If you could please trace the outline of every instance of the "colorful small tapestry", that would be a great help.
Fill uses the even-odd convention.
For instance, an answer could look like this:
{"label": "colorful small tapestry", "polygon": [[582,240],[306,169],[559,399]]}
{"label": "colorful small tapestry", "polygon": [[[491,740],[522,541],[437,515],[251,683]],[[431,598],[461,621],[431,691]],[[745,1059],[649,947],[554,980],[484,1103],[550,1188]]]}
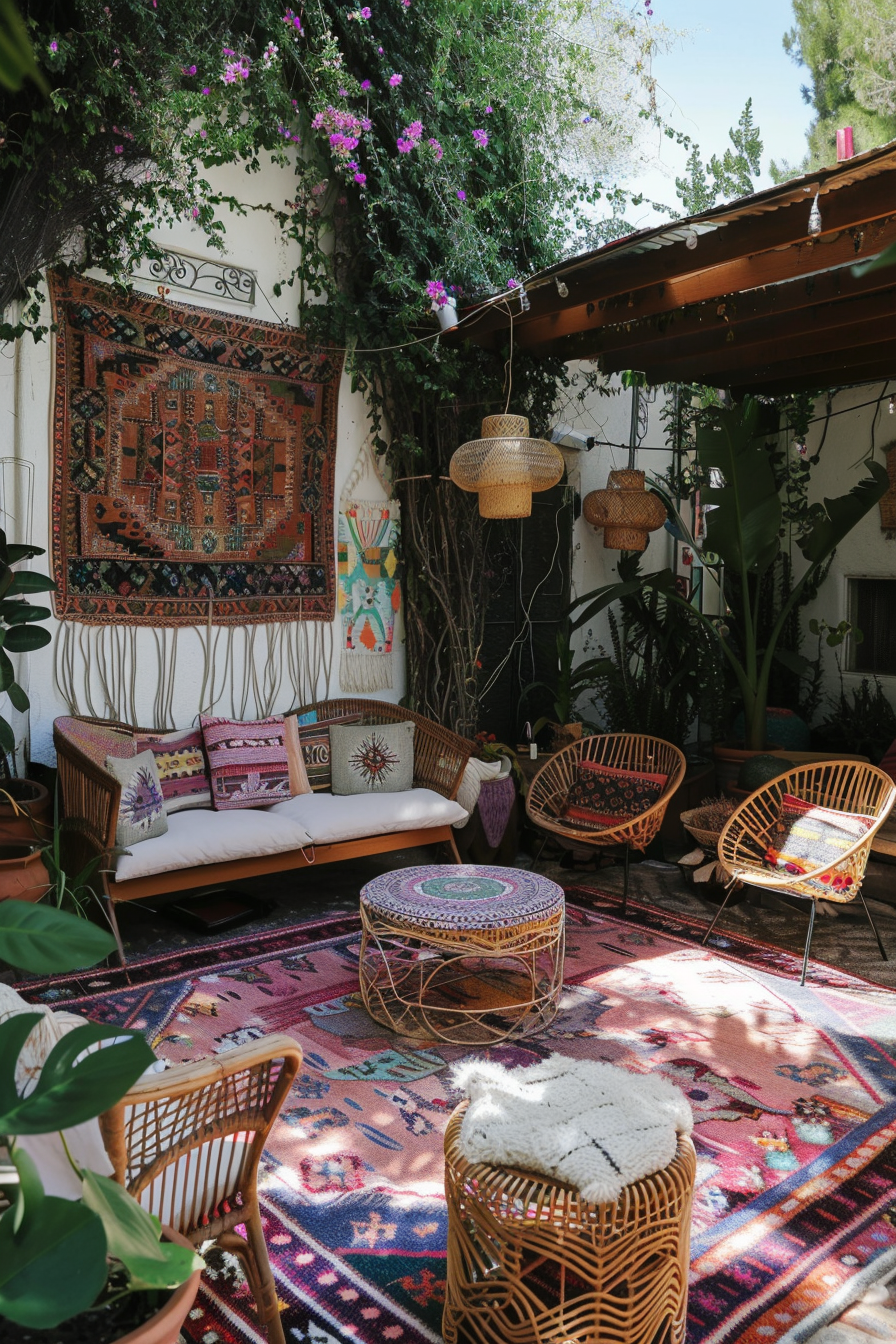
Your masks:
{"label": "colorful small tapestry", "polygon": [[860,841],[874,823],[874,818],[817,806],[786,793],[782,799],[782,811],[780,821],[769,836],[764,857],[767,865],[799,877],[806,873],[830,864],[832,870],[808,881],[808,885],[823,894],[849,890],[855,883],[849,872],[836,872],[836,866],[843,854]]}
{"label": "colorful small tapestry", "polygon": [[207,808],[212,806],[211,788],[200,729],[136,736],[136,751],[150,750],[154,757],[159,776],[166,814],[170,815],[176,812],[193,808]]}
{"label": "colorful small tapestry", "polygon": [[316,719],[311,725],[299,727],[299,738],[305,768],[310,787],[313,791],[328,790],[331,786],[331,751],[330,728],[333,724],[355,724],[360,722],[360,714],[356,714],[321,720]]}
{"label": "colorful small tapestry", "polygon": [[310,791],[298,742],[298,727],[294,717],[273,716],[259,721],[243,722],[223,718],[200,716],[203,738],[210,768],[213,806],[215,810],[230,810],[270,804]]}
{"label": "colorful small tapestry", "polygon": [[401,603],[400,575],[398,506],[395,502],[359,503],[351,503],[339,516],[337,561],[338,601],[342,624],[342,655],[340,667],[340,687],[345,691],[370,692],[391,688],[393,684],[392,653],[395,620]]}
{"label": "colorful small tapestry", "polygon": [[602,765],[596,762],[582,761],[579,765],[576,779],[569,793],[562,817],[572,825],[584,829],[607,828],[627,822],[646,811],[659,800],[668,777],[661,774],[648,774]]}
{"label": "colorful small tapestry", "polygon": [[129,758],[107,756],[104,767],[122,784],[116,828],[115,844],[117,848],[126,849],[134,844],[167,833],[168,826],[159,776],[152,751],[146,751]]}
{"label": "colorful small tapestry", "polygon": [[212,620],[215,624],[332,619],[336,608],[332,564],[333,472],[341,359],[313,352],[295,329],[133,294],[124,298],[110,287],[80,278],[52,276],[51,291],[57,326],[53,519],[57,616],[95,623],[191,625]]}

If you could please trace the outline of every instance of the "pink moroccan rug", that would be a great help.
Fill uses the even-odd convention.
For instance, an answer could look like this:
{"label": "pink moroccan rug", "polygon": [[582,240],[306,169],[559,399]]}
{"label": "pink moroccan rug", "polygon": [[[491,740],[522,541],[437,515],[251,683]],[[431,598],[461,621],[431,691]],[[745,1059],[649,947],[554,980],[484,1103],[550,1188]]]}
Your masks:
{"label": "pink moroccan rug", "polygon": [[[490,1051],[504,1064],[529,1064],[555,1051],[609,1061],[639,1072],[657,1070],[683,1088],[695,1112],[698,1159],[688,1344],[794,1344],[807,1338],[896,1260],[896,994],[814,962],[809,983],[800,990],[796,959],[744,939],[727,939],[724,954],[698,946],[700,926],[640,905],[621,920],[614,899],[578,890],[568,908],[567,987],[553,1027],[536,1038]],[[144,1029],[157,1052],[175,1061],[201,1058],[268,1031],[290,1031],[304,1048],[305,1065],[272,1136],[261,1179],[267,1237],[282,1298],[287,1339],[325,1344],[438,1343],[443,1296],[446,1225],[441,1156],[443,1127],[457,1099],[447,1085],[448,1066],[467,1052],[395,1038],[371,1022],[357,998],[357,922],[344,920],[235,939],[136,966],[128,987],[117,970],[59,983],[34,996],[72,1006],[97,1020]],[[244,1314],[245,1298],[219,1278],[206,1283],[187,1329],[196,1344],[258,1340]]]}

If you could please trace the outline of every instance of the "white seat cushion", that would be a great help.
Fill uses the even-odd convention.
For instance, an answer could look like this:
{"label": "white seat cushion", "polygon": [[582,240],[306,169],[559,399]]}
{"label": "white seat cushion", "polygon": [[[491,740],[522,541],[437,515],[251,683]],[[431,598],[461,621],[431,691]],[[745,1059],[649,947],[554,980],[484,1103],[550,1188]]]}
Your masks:
{"label": "white seat cushion", "polygon": [[269,807],[268,813],[284,820],[289,819],[305,829],[315,844],[337,843],[341,841],[403,831],[451,826],[458,820],[466,820],[468,813],[457,803],[430,789],[416,788],[405,792],[335,795],[322,791],[293,797]]}
{"label": "white seat cushion", "polygon": [[298,819],[287,814],[277,815],[284,803],[271,808],[235,810],[217,812],[207,809],[193,809],[177,813],[168,818],[168,833],[135,844],[117,859],[115,874],[116,882],[201,865],[297,850],[312,843],[311,837]]}

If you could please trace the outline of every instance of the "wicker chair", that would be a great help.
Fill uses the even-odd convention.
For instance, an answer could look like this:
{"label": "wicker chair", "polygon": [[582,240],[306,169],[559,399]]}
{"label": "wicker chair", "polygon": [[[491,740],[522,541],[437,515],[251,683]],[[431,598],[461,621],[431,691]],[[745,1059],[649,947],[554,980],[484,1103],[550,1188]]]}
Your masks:
{"label": "wicker chair", "polygon": [[[262,1230],[257,1193],[257,1169],[265,1142],[303,1058],[301,1049],[292,1038],[278,1033],[236,1048],[214,1058],[180,1066],[139,1079],[117,1106],[99,1118],[104,1140],[117,1179],[154,1214],[197,1246],[211,1240],[239,1256],[256,1302],[259,1327],[266,1331],[269,1344],[285,1344],[277,1293]],[[245,1225],[245,1239],[233,1229]]]}
{"label": "wicker chair", "polygon": [[[599,847],[622,846],[624,850],[624,883],[622,913],[627,909],[630,854],[632,849],[643,851],[659,832],[668,804],[683,779],[686,769],[685,757],[679,749],[661,739],[637,734],[621,733],[592,736],[580,739],[553,755],[534,776],[526,800],[527,815],[536,826],[571,841]],[[655,804],[631,820],[609,828],[590,830],[570,826],[560,815],[576,778],[579,765],[583,760],[611,767],[667,776],[667,782],[661,796]]]}
{"label": "wicker chair", "polygon": [[442,1333],[447,1344],[461,1340],[489,1344],[684,1344],[692,1202],[697,1155],[690,1137],[680,1135],[675,1156],[665,1169],[625,1186],[615,1203],[590,1204],[572,1187],[542,1174],[466,1161],[460,1147],[460,1129],[466,1101],[451,1115],[445,1137],[445,1180],[448,1214],[447,1281]]}
{"label": "wicker chair", "polygon": [[[719,860],[729,876],[725,897],[702,940],[705,945],[737,884],[742,883],[811,902],[800,984],[805,983],[818,898],[828,902],[847,903],[859,897],[877,941],[882,959],[889,960],[861,890],[873,838],[896,802],[896,784],[883,770],[869,764],[843,760],[804,765],[778,776],[748,797],[732,814],[721,833],[718,845]],[[858,813],[875,818],[872,827],[844,853],[834,868],[828,863],[798,877],[764,865],[761,856],[770,831],[781,815],[781,798],[787,793],[814,805],[850,813]],[[839,889],[833,884],[822,893],[811,882],[830,872],[852,879],[848,888]]]}

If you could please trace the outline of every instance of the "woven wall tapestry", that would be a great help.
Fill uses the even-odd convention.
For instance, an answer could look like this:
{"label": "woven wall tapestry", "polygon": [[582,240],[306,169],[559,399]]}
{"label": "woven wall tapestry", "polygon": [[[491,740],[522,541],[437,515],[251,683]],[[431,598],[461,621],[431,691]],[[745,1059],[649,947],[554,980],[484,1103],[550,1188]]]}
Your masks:
{"label": "woven wall tapestry", "polygon": [[338,599],[342,625],[342,651],[340,669],[340,687],[346,691],[369,692],[391,688],[393,683],[392,654],[395,621],[401,602],[400,576],[398,503],[380,501],[351,503],[339,514],[337,546]]}
{"label": "woven wall tapestry", "polygon": [[79,278],[52,276],[51,290],[57,326],[53,517],[57,615],[93,623],[181,626],[207,622],[218,624],[332,619],[335,613],[335,578],[333,572],[333,473],[336,445],[336,411],[342,360],[310,350],[299,330],[134,294],[122,297],[110,287]]}

